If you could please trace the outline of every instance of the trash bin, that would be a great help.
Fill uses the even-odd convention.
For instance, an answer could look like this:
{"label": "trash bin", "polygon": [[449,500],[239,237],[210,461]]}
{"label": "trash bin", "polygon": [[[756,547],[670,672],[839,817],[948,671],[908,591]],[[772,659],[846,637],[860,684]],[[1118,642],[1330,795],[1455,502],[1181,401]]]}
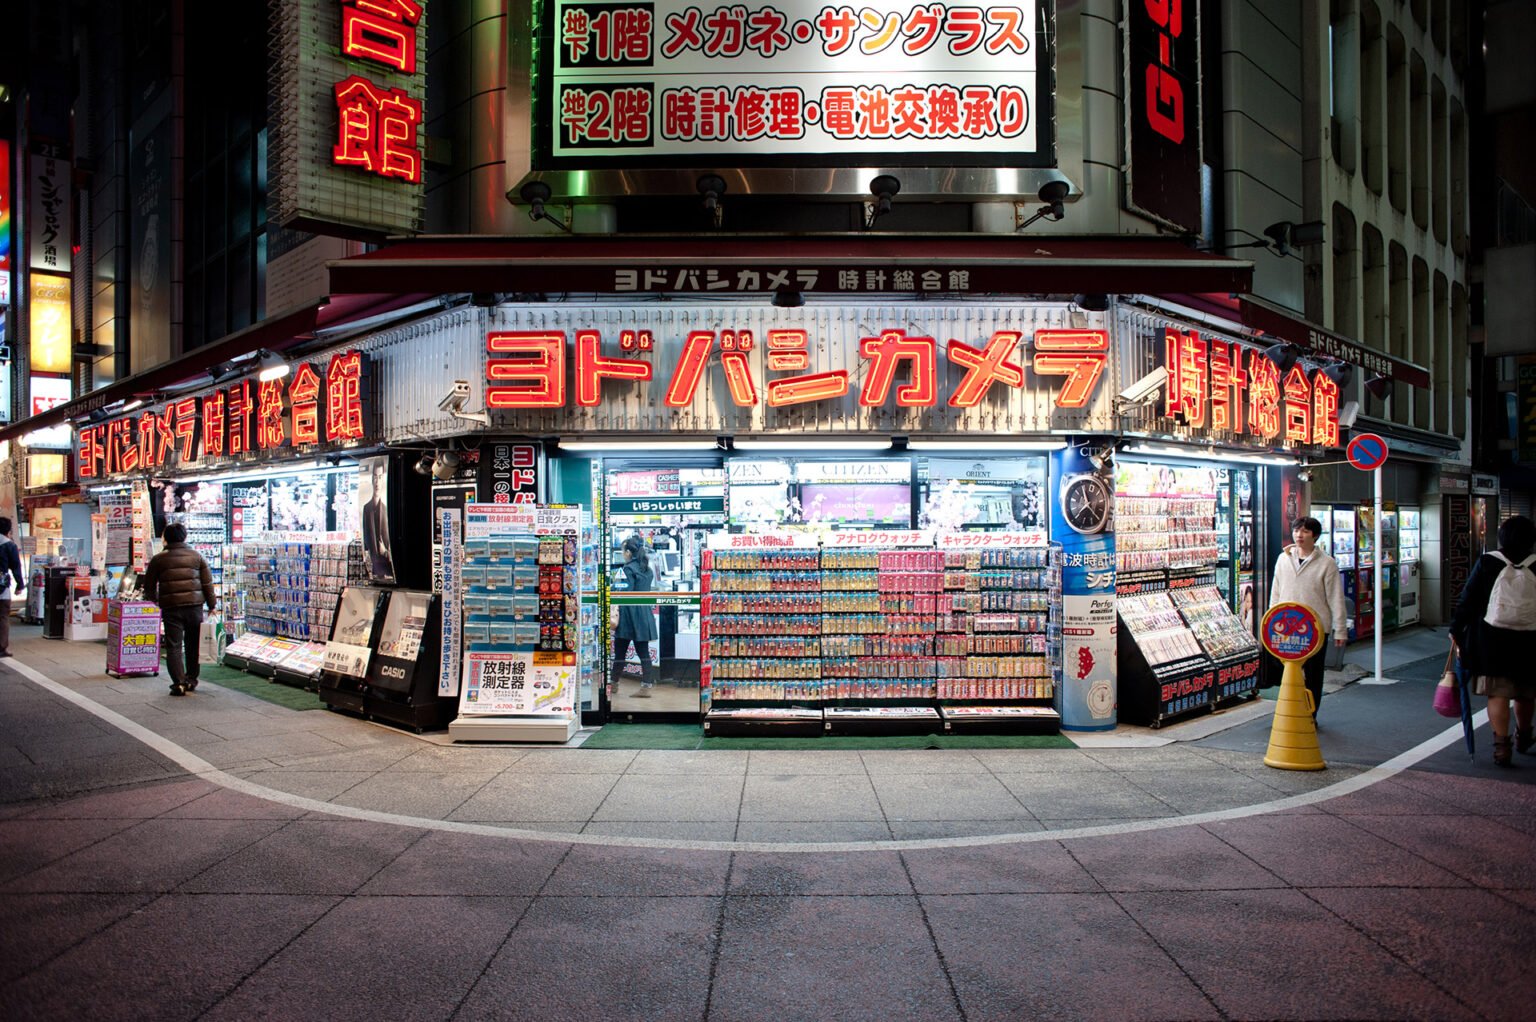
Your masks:
{"label": "trash bin", "polygon": [[71,581],[76,571],[71,567],[55,567],[50,568],[47,575],[44,599],[43,630],[43,638],[63,640],[65,625],[69,617],[69,609],[72,595]]}

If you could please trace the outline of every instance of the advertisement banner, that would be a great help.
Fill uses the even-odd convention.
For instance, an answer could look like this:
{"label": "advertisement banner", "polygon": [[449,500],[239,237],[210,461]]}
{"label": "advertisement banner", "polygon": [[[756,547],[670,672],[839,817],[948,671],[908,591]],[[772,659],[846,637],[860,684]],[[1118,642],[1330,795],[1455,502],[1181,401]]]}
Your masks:
{"label": "advertisement banner", "polygon": [[72,212],[70,186],[70,164],[62,146],[38,146],[29,158],[29,264],[34,271],[67,276],[72,271]]}
{"label": "advertisement banner", "polygon": [[29,278],[30,368],[36,373],[71,373],[72,283],[70,278],[35,272]]}
{"label": "advertisement banner", "polygon": [[573,712],[577,669],[573,666],[534,666],[535,654],[527,652],[472,651],[465,654],[466,680],[459,713],[469,715],[545,715],[568,716]]}
{"label": "advertisement banner", "polygon": [[1113,447],[1089,442],[1066,447],[1053,455],[1057,498],[1051,501],[1051,534],[1061,542],[1063,609],[1062,674],[1058,680],[1059,708],[1065,730],[1106,730],[1116,726],[1118,699],[1117,683],[1114,539],[1111,526],[1114,500],[1113,467],[1108,457]]}
{"label": "advertisement banner", "polygon": [[482,503],[533,504],[537,502],[538,477],[537,473],[538,449],[535,445],[498,442],[488,444],[488,449],[482,452],[477,471],[477,500]]}
{"label": "advertisement banner", "polygon": [[128,565],[132,558],[133,522],[133,498],[128,490],[101,494],[100,505],[106,520],[106,539],[104,546],[106,564],[114,566]]}
{"label": "advertisement banner", "polygon": [[462,508],[442,507],[438,509],[438,534],[440,546],[439,575],[439,591],[442,595],[441,636],[438,695],[446,697],[457,696],[459,687],[461,664],[461,622]]}
{"label": "advertisement banner", "polygon": [[361,517],[364,558],[371,582],[389,584],[395,582],[390,515],[388,503],[390,460],[388,455],[359,459],[359,476],[358,499],[361,503]]}
{"label": "advertisement banner", "polygon": [[155,604],[141,601],[114,601],[110,602],[107,615],[107,672],[119,674],[153,674],[158,672],[160,665],[159,638],[161,619],[159,608]]}
{"label": "advertisement banner", "polygon": [[1135,3],[1126,5],[1129,149],[1128,206],[1173,226],[1192,231],[1200,227],[1202,186],[1201,173],[1200,65],[1198,4]]}

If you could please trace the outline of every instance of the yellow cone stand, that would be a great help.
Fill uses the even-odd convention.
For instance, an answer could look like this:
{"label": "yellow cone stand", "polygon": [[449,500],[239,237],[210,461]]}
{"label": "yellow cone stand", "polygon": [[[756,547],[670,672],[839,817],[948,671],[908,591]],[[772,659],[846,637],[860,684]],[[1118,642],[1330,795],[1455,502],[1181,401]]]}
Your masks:
{"label": "yellow cone stand", "polygon": [[1312,655],[1316,656],[1323,642],[1315,615],[1302,604],[1279,604],[1267,613],[1260,631],[1264,647],[1285,663],[1267,752],[1263,762],[1273,768],[1293,770],[1321,770],[1327,767],[1321,755],[1314,718],[1311,694],[1305,686],[1302,664]]}

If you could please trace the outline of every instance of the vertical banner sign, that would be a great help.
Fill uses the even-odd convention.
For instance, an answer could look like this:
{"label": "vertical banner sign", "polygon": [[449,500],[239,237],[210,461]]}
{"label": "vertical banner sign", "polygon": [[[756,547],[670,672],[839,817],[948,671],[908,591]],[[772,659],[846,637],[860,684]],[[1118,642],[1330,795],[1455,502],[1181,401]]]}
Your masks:
{"label": "vertical banner sign", "polygon": [[[10,292],[13,269],[11,255],[11,229],[13,194],[10,165],[10,142],[0,138],[0,306],[7,306],[11,300]],[[0,393],[0,421],[9,421],[10,399],[7,368],[6,386]],[[0,359],[8,364],[10,355],[6,352]]]}
{"label": "vertical banner sign", "polygon": [[1058,686],[1063,729],[1076,730],[1105,730],[1116,726],[1118,700],[1116,666],[1115,555],[1113,535],[1110,530],[1114,491],[1111,464],[1097,470],[1088,458],[1089,446],[1069,446],[1053,455],[1056,497],[1051,501],[1051,533],[1062,545],[1062,589],[1063,611],[1062,674]]}
{"label": "vertical banner sign", "polygon": [[477,473],[477,500],[481,503],[494,503],[532,505],[537,502],[538,476],[538,449],[536,445],[498,442],[490,445],[488,453],[483,450]]}
{"label": "vertical banner sign", "polygon": [[130,563],[132,556],[133,524],[133,500],[128,490],[101,494],[100,505],[106,518],[105,563],[110,566],[124,566]]}
{"label": "vertical banner sign", "polygon": [[69,162],[62,147],[51,145],[35,146],[29,160],[30,173],[29,218],[29,264],[32,270],[68,276],[72,268],[72,225]]}
{"label": "vertical banner sign", "polygon": [[359,460],[359,487],[358,498],[361,502],[361,522],[364,558],[372,583],[393,584],[396,578],[393,558],[391,518],[388,502],[390,461],[388,455]]}
{"label": "vertical banner sign", "polygon": [[461,656],[461,606],[462,508],[440,507],[438,511],[437,531],[441,548],[440,561],[440,590],[442,597],[440,663],[438,695],[446,697],[458,696]]}
{"label": "vertical banner sign", "polygon": [[1200,62],[1198,22],[1198,4],[1181,0],[1133,0],[1125,5],[1127,24],[1128,126],[1129,165],[1127,207],[1189,232],[1199,230],[1201,206],[1201,125],[1199,96]]}
{"label": "vertical banner sign", "polygon": [[1471,569],[1473,558],[1473,534],[1470,496],[1463,494],[1443,494],[1444,537],[1443,580],[1444,605],[1448,608],[1448,615],[1454,614]]}
{"label": "vertical banner sign", "polygon": [[1526,463],[1536,463],[1536,360],[1525,360],[1518,365],[1517,400],[1515,431],[1517,442],[1517,459]]}
{"label": "vertical banner sign", "polygon": [[[166,87],[132,126],[130,142],[129,186],[132,197],[130,226],[134,271],[129,315],[135,344],[143,344],[148,351],[170,353],[171,333],[171,223],[172,91]],[[226,334],[223,324],[209,324],[209,335],[216,337]]]}

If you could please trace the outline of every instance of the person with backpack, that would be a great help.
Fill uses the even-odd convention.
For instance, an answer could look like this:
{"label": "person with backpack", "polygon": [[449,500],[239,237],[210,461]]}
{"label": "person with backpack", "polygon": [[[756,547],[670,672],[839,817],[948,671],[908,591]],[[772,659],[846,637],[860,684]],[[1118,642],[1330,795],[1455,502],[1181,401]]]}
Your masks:
{"label": "person with backpack", "polygon": [[[1532,717],[1536,702],[1536,552],[1536,523],[1524,516],[1512,516],[1498,530],[1499,550],[1479,557],[1467,581],[1451,623],[1451,636],[1465,668],[1472,676],[1473,692],[1487,697],[1490,724],[1493,731],[1493,762],[1500,767],[1512,767],[1512,746],[1525,755],[1533,749]],[[1510,702],[1514,701],[1516,729],[1512,742],[1510,726]]]}

